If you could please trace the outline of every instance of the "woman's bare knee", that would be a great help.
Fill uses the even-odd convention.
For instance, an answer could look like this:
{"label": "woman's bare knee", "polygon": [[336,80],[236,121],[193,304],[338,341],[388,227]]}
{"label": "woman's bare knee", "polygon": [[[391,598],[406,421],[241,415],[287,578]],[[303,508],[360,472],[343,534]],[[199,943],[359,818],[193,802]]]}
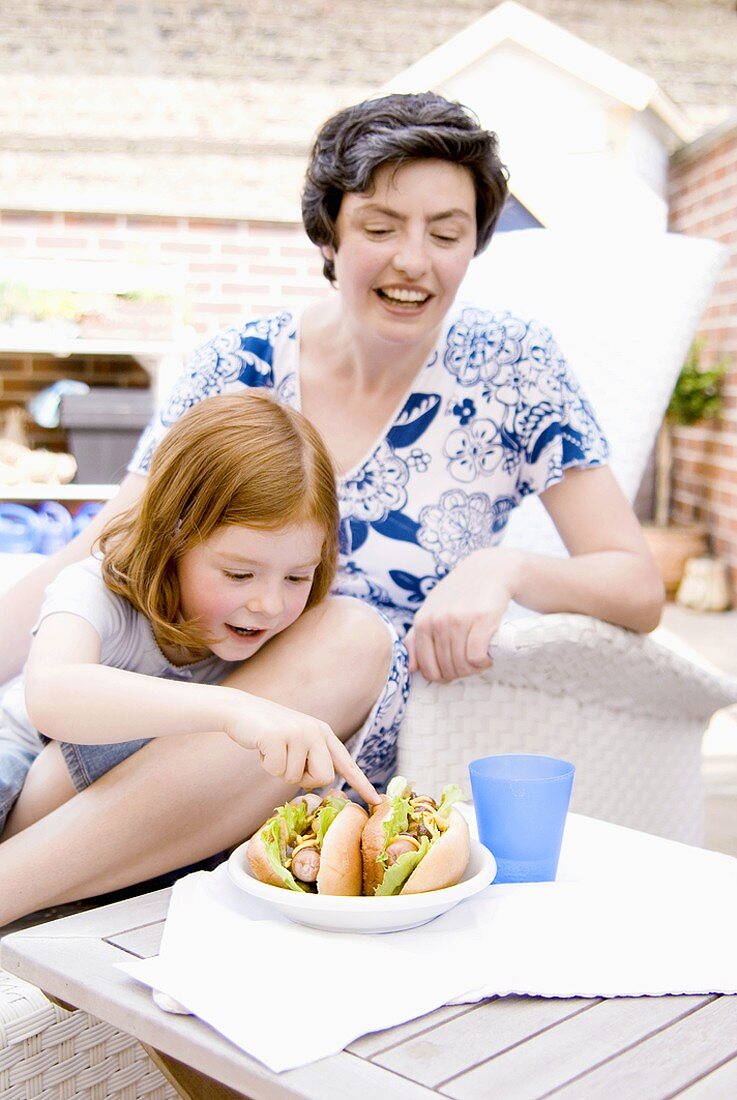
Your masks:
{"label": "woman's bare knee", "polygon": [[325,606],[332,616],[329,632],[331,649],[340,656],[341,662],[353,668],[358,674],[357,686],[362,685],[366,702],[372,705],[383,686],[389,672],[392,654],[392,639],[386,624],[372,607],[354,598],[344,597],[334,597],[327,601]]}
{"label": "woman's bare knee", "polygon": [[383,688],[391,663],[392,640],[386,625],[374,609],[353,597],[332,597],[304,614],[287,630],[280,634],[229,677],[228,684],[305,712],[328,722],[339,737],[345,739],[359,729]]}

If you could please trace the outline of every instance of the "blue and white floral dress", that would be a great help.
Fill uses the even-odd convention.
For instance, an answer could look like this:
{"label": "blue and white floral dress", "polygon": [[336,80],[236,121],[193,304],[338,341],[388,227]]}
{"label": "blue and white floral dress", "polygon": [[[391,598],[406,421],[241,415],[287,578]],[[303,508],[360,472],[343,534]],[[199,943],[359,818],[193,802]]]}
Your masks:
{"label": "blue and white floral dress", "polygon": [[[363,730],[348,744],[359,764],[378,785],[393,773],[396,742],[408,689],[407,655],[401,642],[415,613],[431,589],[472,551],[500,543],[511,510],[528,494],[538,494],[561,480],[567,467],[593,467],[607,462],[607,443],[591,409],[547,327],[503,312],[492,312],[460,304],[449,314],[438,342],[385,431],[366,457],[337,481],[341,513],[341,548],[334,593],[357,597],[372,604],[393,626],[394,660],[388,686]],[[246,387],[269,389],[281,403],[300,409],[299,315],[284,312],[223,332],[201,348],[142,437],[128,470],[145,475],[153,449],[173,422],[201,398]]]}

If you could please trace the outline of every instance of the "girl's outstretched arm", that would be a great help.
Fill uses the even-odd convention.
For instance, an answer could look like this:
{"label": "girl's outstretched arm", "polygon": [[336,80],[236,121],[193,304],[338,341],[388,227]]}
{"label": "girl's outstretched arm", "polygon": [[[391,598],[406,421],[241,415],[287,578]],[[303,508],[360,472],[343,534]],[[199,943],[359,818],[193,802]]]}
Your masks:
{"label": "girl's outstretched arm", "polygon": [[[274,807],[294,794],[294,788],[265,774],[255,754],[244,752],[226,735],[201,734],[184,737],[159,737],[57,809],[31,816],[29,826],[0,845],[0,926],[43,907],[114,890],[191,863],[236,844],[257,829]],[[311,609],[246,662],[231,676],[229,685],[323,718],[344,741],[360,727],[383,689],[391,661],[391,641],[384,624],[372,609],[356,600],[330,599]]]}
{"label": "girl's outstretched arm", "polygon": [[58,612],[44,618],[34,639],[26,671],[26,704],[31,720],[40,731],[52,739],[81,744],[115,743],[156,736],[204,733],[224,733],[243,748],[258,752],[263,769],[275,777],[299,786],[316,787],[332,784],[337,770],[368,803],[378,802],[378,795],[327,723],[278,703],[226,686],[172,681],[100,665],[100,636],[90,623],[76,615]]}

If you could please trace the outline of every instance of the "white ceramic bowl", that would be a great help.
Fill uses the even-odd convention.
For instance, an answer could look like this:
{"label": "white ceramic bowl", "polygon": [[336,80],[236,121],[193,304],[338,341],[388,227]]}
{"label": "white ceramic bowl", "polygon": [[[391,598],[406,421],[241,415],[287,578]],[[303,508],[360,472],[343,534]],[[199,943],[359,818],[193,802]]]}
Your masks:
{"label": "white ceramic bowl", "polygon": [[375,898],[363,897],[339,897],[300,893],[262,883],[253,876],[245,856],[246,844],[240,845],[230,856],[228,868],[232,881],[248,895],[268,903],[283,916],[295,922],[315,928],[332,931],[360,933],[379,933],[397,931],[421,925],[444,913],[463,900],[479,892],[491,883],[496,873],[496,863],[492,854],[477,841],[472,840],[470,860],[464,876],[457,885],[440,890],[412,895]]}

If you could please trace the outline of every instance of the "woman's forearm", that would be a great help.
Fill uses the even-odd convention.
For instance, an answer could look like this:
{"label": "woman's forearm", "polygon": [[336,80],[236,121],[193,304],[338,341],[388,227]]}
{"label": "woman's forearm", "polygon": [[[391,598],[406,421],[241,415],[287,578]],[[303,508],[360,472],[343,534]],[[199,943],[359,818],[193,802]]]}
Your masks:
{"label": "woman's forearm", "polygon": [[494,575],[504,580],[513,599],[522,606],[542,613],[569,612],[589,615],[638,632],[648,632],[658,625],[664,601],[663,584],[655,566],[647,557],[627,550],[608,550],[560,558],[500,547],[480,552],[489,555],[488,566]]}
{"label": "woman's forearm", "polygon": [[229,687],[172,681],[93,664],[70,664],[28,673],[26,684],[26,704],[31,722],[49,738],[80,744],[115,743],[158,736],[225,731],[228,718],[236,708],[248,707],[250,696]]}

